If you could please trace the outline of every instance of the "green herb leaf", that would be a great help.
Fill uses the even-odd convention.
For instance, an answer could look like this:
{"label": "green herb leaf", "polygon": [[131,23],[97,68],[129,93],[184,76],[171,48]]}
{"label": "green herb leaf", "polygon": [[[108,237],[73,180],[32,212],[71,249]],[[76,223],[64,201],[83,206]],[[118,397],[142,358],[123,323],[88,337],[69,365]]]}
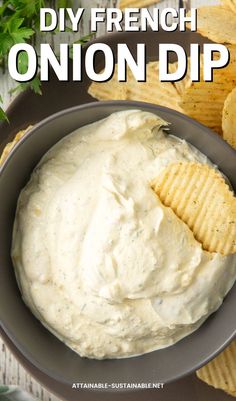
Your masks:
{"label": "green herb leaf", "polygon": [[13,44],[14,44],[14,42],[12,38],[9,34],[10,33],[0,33],[0,57],[1,57],[5,56],[6,52],[7,54],[8,52]]}
{"label": "green herb leaf", "polygon": [[[40,8],[45,7],[52,7],[53,2],[55,9],[62,8],[69,8],[73,6],[72,0],[55,0],[54,2],[47,0],[0,0],[0,68],[4,69],[7,64],[7,59],[10,48],[15,44],[20,43],[32,43],[34,34],[39,33],[39,22]],[[37,94],[41,94],[41,83],[38,77],[36,77],[30,82],[19,84],[11,93],[25,90],[30,88],[32,90]],[[28,67],[28,55],[24,52],[20,52],[18,59],[18,68],[20,73],[25,73]],[[83,45],[91,39],[93,35],[88,35],[80,39],[74,43],[80,43]],[[4,111],[0,106],[0,120],[8,120]],[[67,27],[66,31],[71,32],[71,28]],[[70,46],[70,56],[72,56],[72,49]],[[2,101],[1,96],[0,98],[0,104]]]}
{"label": "green herb leaf", "polygon": [[28,56],[26,52],[20,52],[18,56],[18,70],[21,74],[25,74],[27,72],[28,66]]}
{"label": "green herb leaf", "polygon": [[72,60],[73,58],[73,44],[81,44],[82,46],[89,42],[94,36],[96,34],[89,34],[79,39],[72,44],[69,48],[69,56]]}
{"label": "green herb leaf", "polygon": [[0,386],[0,394],[6,393],[9,389],[9,387],[7,386]]}
{"label": "green herb leaf", "polygon": [[36,77],[31,81],[26,83],[22,83],[18,85],[13,89],[9,92],[12,94],[15,93],[19,93],[28,89],[29,89],[33,90],[36,94],[41,95],[42,95],[41,84],[40,78]]}
{"label": "green herb leaf", "polygon": [[89,34],[81,38],[74,42],[75,43],[81,44],[83,45],[89,42],[95,35],[96,34],[93,33]]}
{"label": "green herb leaf", "polygon": [[45,7],[45,1],[43,0],[33,0],[35,1],[29,0],[10,0],[11,6],[15,8],[16,11],[20,13],[20,15],[25,17],[30,18],[34,16],[37,14],[41,7]]}
{"label": "green herb leaf", "polygon": [[73,4],[72,5],[72,1],[68,0],[57,0],[56,8],[71,8]]}
{"label": "green herb leaf", "polygon": [[10,20],[7,26],[8,31],[14,42],[15,43],[20,43],[25,42],[26,39],[30,39],[34,34],[35,33],[33,30],[33,29],[25,27],[21,27],[24,20],[23,18],[13,18],[15,19],[10,19]]}
{"label": "green herb leaf", "polygon": [[0,105],[0,121],[5,121],[9,122],[8,118],[6,114]]}
{"label": "green herb leaf", "polygon": [[[0,105],[0,121],[7,120],[8,122],[8,118],[6,114]],[[3,103],[3,100],[1,94],[0,97],[0,103]]]}
{"label": "green herb leaf", "polygon": [[18,30],[24,21],[24,18],[16,18],[14,15],[14,18],[10,18],[8,22],[7,23],[6,27],[8,32],[11,33],[13,33]]}
{"label": "green herb leaf", "polygon": [[41,82],[39,78],[37,77],[36,77],[29,83],[30,85],[30,87],[36,94],[41,95],[42,95],[41,84]]}

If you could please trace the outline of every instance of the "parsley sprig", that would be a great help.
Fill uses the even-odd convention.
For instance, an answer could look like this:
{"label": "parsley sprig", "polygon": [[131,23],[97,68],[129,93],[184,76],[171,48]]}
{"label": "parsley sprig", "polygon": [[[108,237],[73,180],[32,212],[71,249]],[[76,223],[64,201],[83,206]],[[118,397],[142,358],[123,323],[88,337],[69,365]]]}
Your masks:
{"label": "parsley sprig", "polygon": [[[14,44],[27,42],[28,43],[35,44],[35,36],[40,30],[40,8],[47,7],[56,8],[54,9],[72,7],[71,0],[14,0],[2,0],[0,8],[0,68],[6,71],[8,53],[10,49]],[[29,88],[37,94],[41,94],[41,83],[37,75],[32,81],[19,84],[12,92],[24,91]],[[23,52],[19,54],[18,61],[18,70],[22,73],[26,72],[28,67],[28,56]],[[1,106],[3,102],[0,95],[0,120],[7,120],[7,116]],[[87,42],[92,37],[89,35],[79,41],[83,44]]]}

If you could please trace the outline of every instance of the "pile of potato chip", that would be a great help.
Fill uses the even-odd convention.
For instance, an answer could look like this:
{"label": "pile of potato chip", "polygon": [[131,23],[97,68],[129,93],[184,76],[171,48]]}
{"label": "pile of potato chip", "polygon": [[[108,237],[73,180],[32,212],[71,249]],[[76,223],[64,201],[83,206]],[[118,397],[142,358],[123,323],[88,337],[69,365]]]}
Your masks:
{"label": "pile of potato chip", "polygon": [[[223,134],[223,138],[236,149],[236,130],[234,124],[234,112],[236,105],[236,73],[236,46],[229,46],[231,57],[230,63],[223,69],[214,70],[214,82],[206,82],[201,79],[200,82],[191,82],[189,75],[188,73],[182,81],[174,82],[159,82],[158,77],[159,61],[147,63],[147,78],[146,82],[137,82],[129,69],[127,76],[127,82],[118,82],[116,69],[111,81],[103,83],[92,83],[87,92],[93,97],[99,100],[133,100],[151,103],[171,108],[187,115],[195,119],[221,135]],[[177,67],[177,63],[169,63],[169,71],[174,72]]]}
{"label": "pile of potato chip", "polygon": [[[213,82],[206,82],[202,79],[203,73],[203,65],[201,65],[200,76],[200,82],[192,82],[188,73],[182,81],[174,82],[175,83],[158,81],[158,76],[159,62],[149,62],[147,66],[147,82],[137,82],[130,71],[128,71],[127,78],[127,82],[122,83],[117,81],[117,69],[111,81],[104,83],[92,83],[88,91],[90,95],[99,100],[135,100],[147,102],[168,107],[183,113],[195,119],[213,130],[220,135],[232,146],[236,149],[236,132],[234,111],[236,107],[236,68],[236,0],[223,0],[222,5],[202,7],[198,9],[198,30],[201,34],[218,43],[222,43],[226,44],[230,52],[230,61],[227,67],[220,69],[214,69]],[[122,0],[119,7],[138,6],[144,7],[151,4],[151,0],[140,1],[128,0]],[[174,72],[177,66],[176,62],[169,64],[169,71]]]}

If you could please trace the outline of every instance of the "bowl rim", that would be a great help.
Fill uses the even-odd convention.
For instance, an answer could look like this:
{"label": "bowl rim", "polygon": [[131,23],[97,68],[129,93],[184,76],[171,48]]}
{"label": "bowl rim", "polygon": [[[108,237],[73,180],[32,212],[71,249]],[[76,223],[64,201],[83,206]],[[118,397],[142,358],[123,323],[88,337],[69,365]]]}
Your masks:
{"label": "bowl rim", "polygon": [[232,155],[236,156],[236,150],[230,145],[219,135],[209,128],[203,124],[184,114],[166,107],[147,102],[134,101],[126,100],[110,100],[108,101],[96,101],[87,103],[80,105],[67,108],[53,114],[45,118],[34,125],[32,127],[15,145],[8,156],[0,166],[0,176],[2,172],[3,172],[14,153],[16,153],[18,149],[30,136],[34,135],[35,131],[62,116],[73,112],[77,110],[89,109],[95,107],[103,107],[106,105],[118,105],[125,105],[129,106],[136,105],[139,109],[143,107],[146,108],[153,108],[153,110],[162,110],[167,113],[176,115],[182,118],[190,123],[195,126],[203,129],[212,137],[229,151]]}
{"label": "bowl rim", "polygon": [[[212,137],[230,152],[236,161],[236,150],[231,147],[224,139],[202,124],[191,118],[177,111],[161,106],[146,102],[119,100],[113,100],[111,101],[96,101],[64,109],[51,115],[35,124],[16,144],[10,153],[0,167],[0,177],[8,165],[8,164],[13,156],[29,137],[33,136],[38,130],[59,117],[72,113],[78,110],[97,108],[104,108],[104,106],[124,106],[133,107],[133,110],[137,109],[146,109],[151,113],[151,109],[155,112],[162,111],[171,115],[175,115],[187,121],[191,124],[204,130],[208,135]],[[32,365],[48,376],[67,385],[70,383],[65,379],[51,370],[41,366],[26,348],[19,343],[14,333],[12,333],[0,319],[0,327],[3,332],[10,340],[13,344]],[[165,381],[165,384],[178,380],[194,372],[214,358],[230,344],[236,337],[236,326],[235,329],[229,337],[213,352],[207,357],[203,358],[190,369],[186,368],[172,378]],[[104,392],[111,393],[118,392],[122,393],[146,390],[144,389],[108,389]],[[92,392],[100,392],[105,390],[92,389],[88,390]],[[156,352],[159,350],[155,350],[151,352]],[[124,359],[131,359],[129,358],[121,358]],[[114,357],[113,360],[117,360]],[[196,331],[201,328],[199,327]],[[138,355],[135,359],[139,357]]]}

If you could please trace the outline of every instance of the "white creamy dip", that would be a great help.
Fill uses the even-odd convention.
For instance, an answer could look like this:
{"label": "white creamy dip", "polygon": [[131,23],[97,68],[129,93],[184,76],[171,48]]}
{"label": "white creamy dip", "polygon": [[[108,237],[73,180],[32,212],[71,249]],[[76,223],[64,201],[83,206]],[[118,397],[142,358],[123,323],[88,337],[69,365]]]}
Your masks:
{"label": "white creamy dip", "polygon": [[208,163],[207,158],[184,141],[163,133],[161,127],[167,124],[157,116],[143,111],[133,110],[116,113],[105,119],[79,129],[63,139],[46,154],[34,171],[30,181],[21,193],[18,203],[13,236],[12,256],[19,285],[25,302],[41,322],[52,332],[80,355],[92,358],[117,358],[141,354],[171,345],[198,328],[207,317],[221,305],[223,298],[232,286],[236,277],[236,255],[225,256],[206,252],[196,240],[188,226],[179,219],[170,208],[164,207],[150,186],[150,182],[168,163],[185,160]]}

